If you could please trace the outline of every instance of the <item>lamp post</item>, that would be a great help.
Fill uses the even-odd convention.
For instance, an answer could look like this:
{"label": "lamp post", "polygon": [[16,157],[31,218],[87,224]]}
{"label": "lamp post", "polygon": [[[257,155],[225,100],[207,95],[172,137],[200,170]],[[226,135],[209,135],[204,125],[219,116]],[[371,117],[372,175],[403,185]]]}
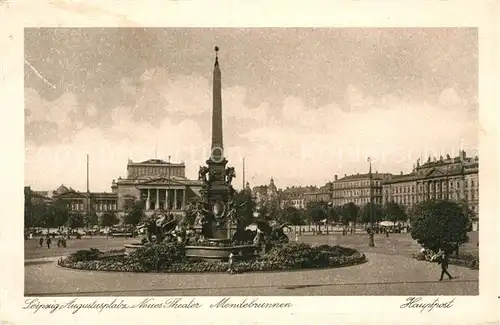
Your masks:
{"label": "lamp post", "polygon": [[372,158],[368,157],[367,160],[369,164],[369,208],[370,218],[369,239],[369,247],[373,247],[375,246],[374,241],[374,237],[373,216],[373,204],[372,183],[372,176],[371,159]]}

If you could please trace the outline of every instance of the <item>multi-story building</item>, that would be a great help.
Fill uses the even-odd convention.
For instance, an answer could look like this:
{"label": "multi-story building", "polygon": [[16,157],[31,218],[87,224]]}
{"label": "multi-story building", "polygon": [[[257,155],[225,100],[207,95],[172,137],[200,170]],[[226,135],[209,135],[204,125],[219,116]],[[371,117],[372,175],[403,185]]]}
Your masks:
{"label": "multi-story building", "polygon": [[260,207],[267,203],[273,202],[279,204],[279,193],[277,187],[275,186],[273,178],[271,178],[269,185],[264,185],[253,187],[252,194],[257,206]]}
{"label": "multi-story building", "polygon": [[305,209],[306,206],[305,193],[311,193],[315,192],[319,189],[314,186],[298,187],[294,186],[292,187],[288,187],[281,191],[281,196],[280,200],[282,209],[283,208],[288,206],[292,206],[298,209]]}
{"label": "multi-story building", "polygon": [[333,194],[333,183],[330,182],[319,188],[313,191],[309,191],[304,193],[304,198],[306,207],[308,203],[313,202],[323,202],[330,203],[332,202]]}
{"label": "multi-story building", "polygon": [[71,213],[77,213],[96,212],[96,214],[100,216],[106,212],[118,212],[116,195],[114,193],[104,192],[80,192],[62,185],[54,192],[52,199],[55,200],[60,200],[64,202],[69,209]]}
{"label": "multi-story building", "polygon": [[127,177],[123,178],[119,177],[118,180],[113,180],[112,187],[112,193],[116,196],[118,211],[121,215],[137,200],[144,200],[147,213],[154,211],[167,211],[173,214],[181,214],[189,202],[199,198],[202,182],[197,180],[190,180],[185,177],[185,166],[182,162],[181,164],[167,162],[157,159],[153,159],[137,163],[129,160],[127,167]]}
{"label": "multi-story building", "polygon": [[382,191],[382,181],[390,176],[390,174],[376,172],[371,174],[371,187],[370,184],[370,173],[362,174],[345,175],[343,178],[338,179],[338,175],[335,175],[335,179],[332,186],[332,202],[333,206],[341,206],[351,202],[359,206],[363,205],[370,202],[370,186],[371,188],[371,194],[373,199],[373,203],[378,204],[382,204],[382,200],[383,196]]}
{"label": "multi-story building", "polygon": [[24,186],[25,203],[33,205],[48,203],[49,203],[53,200],[49,197],[49,193],[45,191],[33,191],[30,186]]}
{"label": "multi-story building", "polygon": [[460,156],[452,158],[448,155],[444,158],[442,156],[438,159],[434,158],[431,162],[430,156],[427,162],[421,165],[419,160],[411,173],[394,176],[387,178],[383,183],[383,199],[384,203],[392,201],[402,205],[406,208],[409,208],[415,204],[430,199],[446,199],[466,202],[474,214],[477,216],[479,211],[479,180],[478,176],[479,168],[479,157],[467,157],[465,151],[462,151]]}
{"label": "multi-story building", "polygon": [[175,164],[156,159],[137,163],[129,160],[127,167],[127,177],[112,181],[111,192],[80,192],[62,185],[54,191],[43,192],[39,191],[31,191],[35,193],[47,193],[47,197],[53,200],[63,200],[72,213],[84,213],[92,211],[99,215],[109,212],[117,213],[118,217],[123,217],[131,208],[137,200],[144,200],[146,214],[155,211],[167,211],[173,214],[181,214],[190,201],[198,199],[202,183],[201,181],[190,180],[185,177],[185,164]]}

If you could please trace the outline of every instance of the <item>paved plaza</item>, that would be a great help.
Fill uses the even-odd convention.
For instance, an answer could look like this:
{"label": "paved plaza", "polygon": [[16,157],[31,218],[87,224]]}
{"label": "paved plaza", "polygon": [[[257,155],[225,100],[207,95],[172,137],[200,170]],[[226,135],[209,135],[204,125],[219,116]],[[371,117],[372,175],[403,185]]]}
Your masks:
{"label": "paved plaza", "polygon": [[[283,272],[249,273],[231,275],[223,273],[181,274],[171,274],[103,272],[62,269],[55,264],[58,257],[80,249],[93,247],[105,250],[122,248],[124,243],[137,241],[132,239],[87,238],[69,241],[67,249],[39,247],[36,239],[25,241],[25,295],[36,296],[152,296],[243,295],[247,296],[264,295],[463,295],[478,295],[478,271],[451,265],[449,271],[456,279],[439,282],[440,268],[438,264],[418,261],[411,258],[411,254],[418,251],[418,245],[406,234],[393,234],[388,238],[382,235],[375,236],[376,247],[367,247],[368,236],[364,234],[348,235],[334,234],[327,236],[301,236],[300,241],[312,244],[335,244],[355,248],[366,254],[368,261],[360,265],[342,268]],[[472,233],[470,243],[463,246],[462,251],[477,251],[477,233]]]}

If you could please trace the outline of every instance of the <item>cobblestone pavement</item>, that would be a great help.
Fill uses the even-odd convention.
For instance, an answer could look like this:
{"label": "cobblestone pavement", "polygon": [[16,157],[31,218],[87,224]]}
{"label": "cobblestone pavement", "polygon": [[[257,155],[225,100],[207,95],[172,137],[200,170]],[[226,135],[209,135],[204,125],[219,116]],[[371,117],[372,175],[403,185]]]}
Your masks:
{"label": "cobblestone pavement", "polygon": [[[361,235],[339,236],[303,236],[301,240],[317,244],[319,243],[338,244],[356,248],[367,254],[368,262],[355,266],[343,268],[286,272],[248,273],[231,275],[223,273],[187,274],[153,274],[85,271],[64,269],[56,266],[57,252],[32,254],[35,258],[27,258],[25,262],[25,294],[32,296],[152,296],[244,295],[248,296],[277,295],[478,295],[478,271],[451,265],[449,271],[456,279],[439,282],[440,269],[437,264],[417,261],[408,256],[419,247],[406,235],[394,235],[388,238],[376,236],[376,248],[366,248],[366,236]],[[116,248],[123,244],[123,240],[113,239],[107,242],[107,249]],[[73,247],[84,245],[82,241]]]}

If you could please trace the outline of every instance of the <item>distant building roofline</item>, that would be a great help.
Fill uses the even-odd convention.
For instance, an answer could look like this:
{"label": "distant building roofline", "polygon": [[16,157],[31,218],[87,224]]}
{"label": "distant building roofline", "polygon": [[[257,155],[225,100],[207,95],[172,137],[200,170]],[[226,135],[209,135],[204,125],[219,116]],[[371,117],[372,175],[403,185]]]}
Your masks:
{"label": "distant building roofline", "polygon": [[[347,175],[333,182],[334,183],[335,183],[348,181],[370,179],[370,174],[368,173],[362,173],[364,174],[359,174]],[[379,180],[383,179],[386,177],[394,176],[390,173],[380,173],[376,172],[371,174],[373,179]]]}
{"label": "distant building roofline", "polygon": [[129,160],[127,166],[134,166],[145,165],[152,166],[150,165],[169,166],[179,166],[177,167],[185,166],[185,164],[184,162],[176,163],[169,162],[159,159],[148,159],[148,160],[140,162],[135,162],[131,160]]}

